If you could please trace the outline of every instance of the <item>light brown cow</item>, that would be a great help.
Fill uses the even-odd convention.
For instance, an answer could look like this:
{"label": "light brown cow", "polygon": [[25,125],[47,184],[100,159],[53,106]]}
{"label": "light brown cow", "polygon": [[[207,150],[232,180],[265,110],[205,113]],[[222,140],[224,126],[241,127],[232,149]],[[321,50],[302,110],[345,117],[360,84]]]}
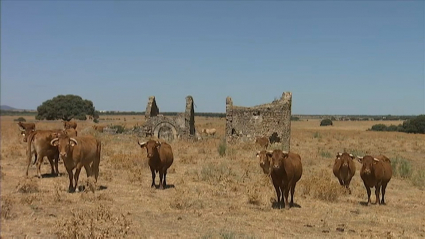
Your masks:
{"label": "light brown cow", "polygon": [[255,142],[257,144],[262,148],[265,149],[267,149],[269,145],[269,138],[265,137],[257,136]]}
{"label": "light brown cow", "polygon": [[104,128],[108,127],[104,125],[93,125],[93,127],[92,125],[93,129],[99,132],[103,132],[104,130]]}
{"label": "light brown cow", "polygon": [[77,127],[77,123],[74,121],[63,121],[62,120],[64,129],[69,129],[71,128],[76,129]]}
{"label": "light brown cow", "polygon": [[172,165],[173,161],[173,154],[171,146],[165,142],[161,142],[157,140],[152,140],[152,139],[142,143],[138,142],[141,148],[146,148],[147,152],[148,163],[151,171],[152,177],[152,182],[151,187],[155,187],[155,176],[156,176],[155,172],[159,173],[160,182],[159,183],[159,189],[163,189],[167,186],[166,181],[167,169]]}
{"label": "light brown cow", "polygon": [[333,173],[338,180],[340,184],[341,185],[348,189],[350,195],[351,191],[349,187],[352,177],[355,175],[356,169],[355,162],[353,161],[354,157],[352,154],[348,154],[347,152],[341,153],[338,152],[333,166]]}
{"label": "light brown cow", "polygon": [[17,123],[21,130],[35,130],[35,123],[25,123],[20,121],[20,122]]}
{"label": "light brown cow", "polygon": [[[371,188],[375,187],[375,195],[376,197],[375,204],[385,204],[385,194],[387,185],[390,180],[392,176],[392,172],[391,163],[390,159],[383,155],[381,155],[374,157],[370,155],[367,155],[363,157],[358,157],[358,161],[363,165],[360,171],[360,175],[364,183],[364,185],[367,191],[368,199],[367,204],[368,206],[371,202],[370,198],[371,194]],[[380,200],[380,190],[382,194],[382,200]]]}
{"label": "light brown cow", "polygon": [[[78,185],[78,181],[80,172],[82,167],[86,169],[87,177],[91,177],[94,173],[95,181],[97,182],[99,171],[100,158],[101,150],[101,142],[92,136],[90,135],[86,136],[74,137],[70,137],[65,134],[59,134],[58,137],[51,140],[50,144],[58,149],[59,153],[59,156],[63,161],[69,177],[69,185],[68,192],[75,192]],[[75,174],[72,173],[75,168]],[[75,180],[75,183],[72,181]]]}
{"label": "light brown cow", "polygon": [[[257,152],[257,156],[260,160],[260,165],[265,173],[270,175],[277,195],[277,202],[280,208],[283,202],[284,206],[288,209],[294,205],[293,200],[296,184],[300,179],[302,175],[302,166],[301,159],[300,155],[290,152],[286,152],[281,150],[277,150],[269,151],[264,150]],[[289,191],[291,192],[291,202],[288,201]]]}
{"label": "light brown cow", "polygon": [[201,132],[209,136],[214,136],[216,133],[216,129],[214,128],[210,128],[212,129],[202,129],[202,130]]}
{"label": "light brown cow", "polygon": [[50,145],[50,141],[58,135],[62,130],[37,130],[32,132],[28,135],[24,136],[25,142],[27,142],[27,148],[26,152],[27,160],[27,165],[26,176],[28,176],[28,171],[31,164],[32,155],[34,154],[35,158],[33,163],[37,163],[37,176],[41,179],[41,165],[43,161],[44,157],[47,157],[51,166],[51,175],[59,175],[58,166],[58,160],[59,156],[58,153],[57,148]]}

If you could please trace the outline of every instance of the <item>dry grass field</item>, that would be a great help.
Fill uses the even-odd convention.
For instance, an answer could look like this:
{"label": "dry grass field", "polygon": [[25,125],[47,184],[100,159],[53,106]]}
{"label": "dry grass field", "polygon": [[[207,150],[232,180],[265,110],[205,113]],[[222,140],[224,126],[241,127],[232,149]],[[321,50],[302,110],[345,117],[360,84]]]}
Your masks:
{"label": "dry grass field", "polygon": [[[366,130],[378,122],[334,122],[334,126],[320,127],[317,120],[292,122],[291,150],[302,155],[303,175],[297,186],[294,200],[297,206],[288,210],[273,208],[276,195],[269,179],[263,173],[257,161],[255,145],[249,142],[232,145],[221,145],[224,136],[225,120],[216,118],[195,118],[197,128],[217,128],[217,135],[197,142],[178,141],[171,143],[176,158],[167,175],[167,182],[170,187],[164,190],[150,189],[151,175],[146,160],[146,151],[137,145],[138,136],[129,134],[112,135],[96,132],[90,127],[95,123],[77,120],[79,135],[92,134],[102,140],[102,148],[99,179],[94,192],[88,190],[71,194],[67,192],[68,177],[61,161],[59,167],[60,177],[48,177],[50,169],[46,159],[41,169],[45,177],[37,179],[35,165],[30,167],[29,178],[25,178],[26,160],[25,145],[22,141],[18,127],[12,116],[1,116],[1,238],[421,238],[425,237],[425,135],[419,135],[391,132],[372,132]],[[345,150],[355,155],[374,154],[385,154],[397,165],[395,174],[388,185],[386,197],[387,205],[363,205],[367,200],[366,191],[359,175],[360,163],[356,162],[357,170],[351,184],[352,194],[345,193],[332,173],[332,167],[336,153]],[[124,125],[127,129],[143,122],[143,116],[102,116],[100,124]],[[37,129],[62,128],[61,121],[49,122],[37,122]],[[90,183],[83,171],[80,176],[80,185]],[[223,157],[219,153],[220,146],[227,151]],[[34,121],[34,117],[25,117],[28,122]],[[387,124],[397,124],[401,122],[383,122]],[[372,203],[375,196],[372,190]]]}

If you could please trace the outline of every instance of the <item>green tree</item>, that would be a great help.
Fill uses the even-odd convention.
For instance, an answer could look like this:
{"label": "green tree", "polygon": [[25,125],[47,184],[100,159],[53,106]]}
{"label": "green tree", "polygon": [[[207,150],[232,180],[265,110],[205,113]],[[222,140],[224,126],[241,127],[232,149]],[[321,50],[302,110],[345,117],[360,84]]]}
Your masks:
{"label": "green tree", "polygon": [[36,119],[41,120],[45,119],[50,120],[62,119],[63,120],[68,121],[74,118],[82,120],[86,120],[86,115],[90,115],[93,116],[97,115],[94,108],[92,101],[83,99],[80,96],[68,94],[70,95],[59,95],[51,99],[44,102],[39,106],[37,108],[37,112]]}
{"label": "green tree", "polygon": [[332,126],[333,124],[332,120],[330,119],[323,119],[320,124],[320,126]]}

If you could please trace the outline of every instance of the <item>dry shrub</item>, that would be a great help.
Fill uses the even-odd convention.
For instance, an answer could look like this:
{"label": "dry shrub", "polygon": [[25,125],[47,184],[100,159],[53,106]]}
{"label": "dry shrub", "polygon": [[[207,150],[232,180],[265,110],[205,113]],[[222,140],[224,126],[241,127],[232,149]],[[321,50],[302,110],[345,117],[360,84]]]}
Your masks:
{"label": "dry shrub", "polygon": [[200,178],[202,181],[206,181],[212,183],[217,183],[222,181],[230,177],[232,177],[237,176],[228,163],[221,162],[223,163],[217,164],[213,163],[209,163],[203,166],[200,173]]}
{"label": "dry shrub", "polygon": [[60,238],[94,238],[98,239],[105,238],[122,238],[127,237],[130,229],[131,221],[123,214],[118,215],[113,215],[107,207],[106,205],[100,204],[94,209],[87,209],[71,210],[71,216],[58,221],[58,223],[56,235]]}
{"label": "dry shrub", "polygon": [[191,154],[182,154],[182,156],[181,154],[179,158],[180,160],[178,161],[184,164],[197,164],[197,157],[198,159],[197,155]]}
{"label": "dry shrub", "polygon": [[173,208],[181,210],[194,209],[203,209],[204,207],[204,203],[200,191],[196,192],[192,192],[187,188],[182,188],[184,189],[176,190],[177,191],[174,198],[170,202],[170,207]]}
{"label": "dry shrub", "polygon": [[302,195],[305,196],[307,195],[324,201],[328,201],[333,202],[337,201],[339,197],[345,192],[344,188],[339,185],[336,178],[332,177],[332,176],[329,170],[322,170],[318,172],[313,172],[309,174],[309,176],[301,178],[299,183],[301,187]]}
{"label": "dry shrub", "polygon": [[1,199],[1,217],[4,219],[12,219],[16,217],[16,214],[12,212],[13,204],[13,199],[12,197],[8,195],[9,196],[2,196]]}
{"label": "dry shrub", "polygon": [[25,178],[24,180],[19,181],[19,182],[16,188],[17,188],[17,191],[21,193],[34,193],[39,192],[38,180],[36,179],[29,179]]}
{"label": "dry shrub", "polygon": [[109,164],[115,169],[122,169],[127,170],[132,168],[136,166],[141,166],[145,165],[144,163],[140,162],[139,157],[130,153],[117,153],[112,155],[109,161]]}
{"label": "dry shrub", "polygon": [[39,199],[37,195],[35,194],[28,194],[21,197],[21,203],[24,204],[33,205],[31,204],[35,201],[39,201]]}

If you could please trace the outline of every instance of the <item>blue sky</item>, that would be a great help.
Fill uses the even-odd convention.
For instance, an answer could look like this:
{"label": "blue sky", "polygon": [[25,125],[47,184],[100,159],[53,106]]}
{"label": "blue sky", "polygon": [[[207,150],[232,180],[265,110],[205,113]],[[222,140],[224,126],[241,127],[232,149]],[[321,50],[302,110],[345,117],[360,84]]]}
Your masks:
{"label": "blue sky", "polygon": [[186,95],[193,95],[197,112],[225,112],[225,97],[231,96],[235,105],[250,106],[271,102],[285,91],[291,91],[293,95],[292,114],[379,114],[408,115],[425,113],[424,44],[424,1],[131,1],[1,1],[1,103],[17,108],[34,109],[45,101],[61,94],[75,94],[92,101],[98,110],[144,111],[149,96],[155,95],[160,111],[184,111]]}

